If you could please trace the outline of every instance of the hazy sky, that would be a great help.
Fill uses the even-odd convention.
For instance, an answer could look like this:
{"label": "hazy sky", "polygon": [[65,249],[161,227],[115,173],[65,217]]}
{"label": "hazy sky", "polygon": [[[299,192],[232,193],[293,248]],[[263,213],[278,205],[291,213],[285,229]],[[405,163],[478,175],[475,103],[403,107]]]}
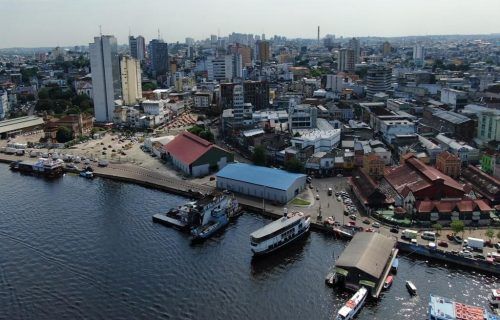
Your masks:
{"label": "hazy sky", "polygon": [[102,25],[103,34],[114,34],[120,43],[125,43],[130,29],[133,35],[142,34],[148,40],[156,36],[158,27],[164,39],[169,42],[182,41],[188,36],[197,39],[205,38],[212,34],[226,35],[232,31],[244,33],[265,34],[269,37],[275,34],[291,37],[316,37],[316,27],[320,24],[322,36],[327,33],[346,36],[389,36],[412,35],[500,33],[500,0],[293,0],[127,0],[0,0],[0,48],[20,46],[25,47],[88,44],[99,31],[98,25]]}

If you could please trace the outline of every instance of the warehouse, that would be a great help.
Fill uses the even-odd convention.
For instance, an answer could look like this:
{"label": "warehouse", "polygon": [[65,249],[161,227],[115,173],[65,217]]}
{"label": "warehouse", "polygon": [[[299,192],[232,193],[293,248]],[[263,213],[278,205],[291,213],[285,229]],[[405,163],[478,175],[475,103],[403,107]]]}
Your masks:
{"label": "warehouse", "polygon": [[197,177],[203,176],[224,167],[228,163],[234,160],[233,154],[217,146],[212,143],[186,131],[176,136],[174,139],[164,146],[165,154],[166,158],[177,168],[184,172],[185,174]]}
{"label": "warehouse", "polygon": [[43,129],[44,122],[43,118],[38,117],[34,116],[28,116],[24,117],[17,118],[0,121],[0,139],[3,139],[27,132],[30,132]]}
{"label": "warehouse", "polygon": [[286,203],[290,201],[304,189],[306,184],[306,176],[302,174],[295,174],[282,170],[240,163],[235,163],[228,165],[216,174],[217,180],[217,188],[228,190],[242,194],[265,199],[282,203]]}
{"label": "warehouse", "polygon": [[357,290],[362,286],[366,287],[375,295],[385,278],[391,266],[393,259],[397,253],[395,248],[396,241],[393,239],[378,233],[362,232],[357,232],[336,262],[336,271],[340,281],[347,289]]}

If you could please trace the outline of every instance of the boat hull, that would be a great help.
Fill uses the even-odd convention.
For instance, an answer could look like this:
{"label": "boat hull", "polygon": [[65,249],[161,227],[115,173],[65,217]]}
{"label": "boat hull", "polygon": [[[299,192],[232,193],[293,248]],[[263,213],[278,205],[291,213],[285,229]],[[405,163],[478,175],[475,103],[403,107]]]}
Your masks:
{"label": "boat hull", "polygon": [[309,231],[310,226],[309,224],[306,228],[302,229],[302,231],[298,233],[294,237],[283,243],[278,246],[271,248],[268,247],[267,249],[260,251],[258,251],[252,248],[251,250],[252,250],[254,257],[264,256],[283,248],[284,247],[302,238],[306,235],[307,235]]}

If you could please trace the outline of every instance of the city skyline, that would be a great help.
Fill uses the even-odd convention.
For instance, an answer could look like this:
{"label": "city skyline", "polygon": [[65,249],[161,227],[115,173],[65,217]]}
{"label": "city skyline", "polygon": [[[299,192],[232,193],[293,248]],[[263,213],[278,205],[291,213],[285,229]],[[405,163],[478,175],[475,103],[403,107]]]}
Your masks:
{"label": "city skyline", "polygon": [[378,36],[383,37],[414,36],[457,34],[488,34],[500,32],[500,22],[494,15],[500,11],[500,2],[493,0],[483,0],[481,7],[464,0],[442,0],[438,2],[429,0],[402,4],[394,0],[388,0],[376,4],[366,0],[350,3],[321,0],[305,3],[294,0],[286,2],[278,1],[273,3],[257,0],[247,7],[234,5],[234,1],[222,0],[210,3],[199,3],[194,0],[187,0],[180,4],[156,0],[145,6],[137,2],[112,0],[103,3],[96,0],[68,3],[63,0],[20,0],[4,6],[0,14],[0,20],[13,28],[3,28],[0,32],[0,48],[67,46],[87,44],[99,33],[99,26],[102,26],[102,33],[116,35],[119,44],[126,44],[128,35],[142,35],[149,39],[156,38],[160,28],[161,36],[167,42],[183,42],[187,36],[199,40],[207,38],[212,34],[224,36],[233,32],[264,34],[269,38],[276,34],[292,38],[316,38],[317,25],[321,25],[321,38],[326,34],[348,37]]}

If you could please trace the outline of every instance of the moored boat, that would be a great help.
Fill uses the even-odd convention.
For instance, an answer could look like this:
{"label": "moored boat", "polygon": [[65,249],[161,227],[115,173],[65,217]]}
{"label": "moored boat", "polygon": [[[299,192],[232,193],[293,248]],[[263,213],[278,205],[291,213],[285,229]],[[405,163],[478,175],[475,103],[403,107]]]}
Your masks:
{"label": "moored boat", "polygon": [[406,287],[408,291],[411,295],[416,295],[417,293],[417,289],[415,285],[410,281],[406,281]]}
{"label": "moored boat", "polygon": [[392,275],[388,275],[384,282],[383,289],[385,290],[389,289],[393,282],[393,277]]}
{"label": "moored boat", "polygon": [[451,299],[433,295],[431,293],[428,310],[428,315],[430,320],[499,320],[500,318],[490,313],[484,308],[465,304],[457,302]]}
{"label": "moored boat", "polygon": [[270,223],[262,228],[255,231],[250,235],[251,249],[254,255],[263,255],[274,251],[298,239],[302,236],[308,233],[310,225],[310,217],[301,212],[293,212],[289,215],[286,208],[285,208],[283,217]]}
{"label": "moored boat", "polygon": [[399,261],[396,257],[393,262],[391,267],[391,271],[394,273],[398,273],[397,272],[399,265]]}
{"label": "moored boat", "polygon": [[499,309],[500,307],[500,289],[491,289],[491,294],[489,298],[489,302],[493,309]]}
{"label": "moored boat", "polygon": [[328,273],[325,279],[325,282],[327,285],[332,287],[336,285],[337,281],[337,276],[335,271],[333,271]]}
{"label": "moored boat", "polygon": [[335,319],[338,320],[349,320],[354,318],[354,317],[359,311],[363,306],[369,291],[365,287],[361,287],[346,303],[343,307],[339,310]]}

